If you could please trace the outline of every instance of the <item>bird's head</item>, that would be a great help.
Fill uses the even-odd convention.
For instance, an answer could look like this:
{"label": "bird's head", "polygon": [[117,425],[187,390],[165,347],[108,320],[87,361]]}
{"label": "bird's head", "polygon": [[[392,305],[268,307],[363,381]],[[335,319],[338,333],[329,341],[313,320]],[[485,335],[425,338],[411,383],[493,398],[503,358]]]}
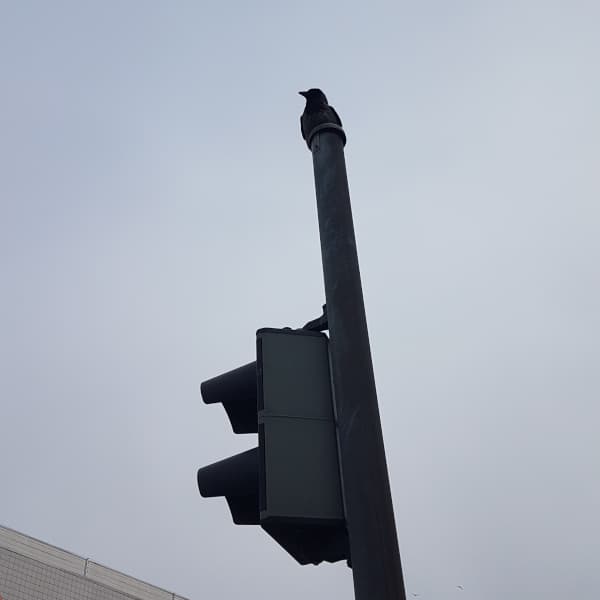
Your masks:
{"label": "bird's head", "polygon": [[299,94],[306,98],[308,104],[323,104],[327,105],[328,103],[327,99],[324,93],[320,89],[316,88],[312,88],[305,91],[300,91]]}

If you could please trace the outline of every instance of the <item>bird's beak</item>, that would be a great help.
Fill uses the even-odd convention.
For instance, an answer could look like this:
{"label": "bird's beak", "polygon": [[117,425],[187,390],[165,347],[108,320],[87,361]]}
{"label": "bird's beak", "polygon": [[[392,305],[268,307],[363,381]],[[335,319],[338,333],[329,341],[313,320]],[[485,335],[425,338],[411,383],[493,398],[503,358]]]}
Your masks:
{"label": "bird's beak", "polygon": [[307,92],[305,91],[301,91],[297,93],[301,94],[300,95],[306,98],[307,96]]}

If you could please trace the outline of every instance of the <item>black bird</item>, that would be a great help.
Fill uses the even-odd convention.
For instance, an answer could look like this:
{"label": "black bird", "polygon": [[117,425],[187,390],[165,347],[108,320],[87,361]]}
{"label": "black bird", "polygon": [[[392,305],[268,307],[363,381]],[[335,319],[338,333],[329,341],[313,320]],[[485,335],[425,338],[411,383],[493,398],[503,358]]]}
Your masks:
{"label": "black bird", "polygon": [[313,129],[319,125],[327,123],[331,123],[342,126],[341,120],[334,108],[330,106],[324,93],[320,89],[313,88],[298,93],[306,98],[306,105],[303,113],[300,119],[302,137],[308,142],[307,136],[311,133]]}

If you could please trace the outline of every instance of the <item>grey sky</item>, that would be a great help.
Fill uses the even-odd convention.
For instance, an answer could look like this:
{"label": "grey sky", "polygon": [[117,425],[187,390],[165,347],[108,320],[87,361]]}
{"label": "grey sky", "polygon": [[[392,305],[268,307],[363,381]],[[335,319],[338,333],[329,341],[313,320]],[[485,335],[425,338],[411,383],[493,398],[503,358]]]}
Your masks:
{"label": "grey sky", "polygon": [[351,598],[351,574],[344,564],[302,568],[257,528],[233,526],[224,501],[200,499],[195,484],[196,468],[254,445],[253,437],[232,435],[224,411],[200,404],[200,381],[252,359],[256,328],[300,325],[319,314],[323,293],[311,159],[299,133],[300,89],[321,85],[341,115],[348,135],[347,160],[376,377],[407,590],[427,599],[597,599],[600,594],[599,315],[600,137],[599,6],[597,2],[284,2],[22,2],[0,4],[0,265],[1,275],[0,398],[0,522],[192,598]]}

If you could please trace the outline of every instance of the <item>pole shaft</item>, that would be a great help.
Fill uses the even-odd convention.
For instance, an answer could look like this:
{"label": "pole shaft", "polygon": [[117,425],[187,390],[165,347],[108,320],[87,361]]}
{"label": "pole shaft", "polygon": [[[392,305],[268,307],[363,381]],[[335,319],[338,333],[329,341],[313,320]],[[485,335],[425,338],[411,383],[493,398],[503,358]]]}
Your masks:
{"label": "pole shaft", "polygon": [[359,269],[344,155],[344,139],[339,132],[325,129],[315,134],[311,140],[328,321],[329,327],[333,385],[336,405],[342,476],[356,600],[405,600],[405,594],[372,364]]}

